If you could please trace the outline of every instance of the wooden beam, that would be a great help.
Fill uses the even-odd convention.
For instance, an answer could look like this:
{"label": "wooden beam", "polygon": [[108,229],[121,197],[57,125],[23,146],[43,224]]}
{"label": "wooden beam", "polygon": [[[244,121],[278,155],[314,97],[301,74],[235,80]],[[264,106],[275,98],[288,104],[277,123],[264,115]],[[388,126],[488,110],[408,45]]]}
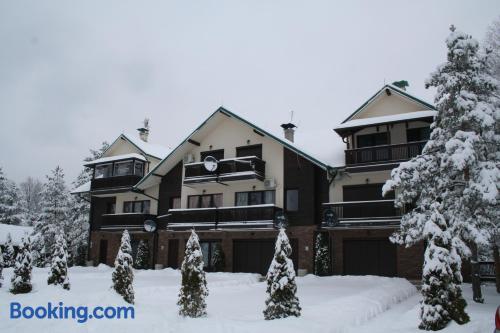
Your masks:
{"label": "wooden beam", "polygon": [[266,136],[264,134],[254,129],[253,128],[253,132],[257,134],[258,135],[262,136],[262,137]]}
{"label": "wooden beam", "polygon": [[198,146],[200,146],[200,143],[194,140],[190,139],[187,140],[187,141],[192,144]]}

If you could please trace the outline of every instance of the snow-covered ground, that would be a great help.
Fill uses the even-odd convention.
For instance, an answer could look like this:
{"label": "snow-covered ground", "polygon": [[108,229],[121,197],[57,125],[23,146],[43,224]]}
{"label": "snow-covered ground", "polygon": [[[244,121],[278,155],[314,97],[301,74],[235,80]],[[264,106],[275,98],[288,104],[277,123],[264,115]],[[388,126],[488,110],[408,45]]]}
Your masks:
{"label": "snow-covered ground", "polygon": [[[208,317],[199,319],[182,318],[178,316],[176,303],[180,282],[180,272],[169,269],[158,271],[136,271],[134,285],[136,294],[135,319],[92,319],[81,325],[74,320],[40,319],[8,319],[10,301],[36,307],[51,302],[55,304],[62,302],[68,306],[123,306],[128,305],[110,288],[112,269],[106,266],[94,268],[75,267],[70,269],[71,291],[65,291],[60,288],[46,285],[47,269],[34,269],[34,292],[23,295],[12,295],[8,291],[12,269],[4,269],[5,284],[0,290],[0,332],[142,332],[146,333],[163,332],[270,332],[309,332],[417,332],[418,296],[414,287],[404,279],[376,277],[317,277],[310,275],[298,279],[298,292],[302,308],[302,317],[270,321],[264,321],[262,312],[265,298],[265,283],[259,281],[259,274],[207,273],[210,294],[208,298]],[[469,309],[473,322],[465,327],[449,326],[445,332],[492,332],[495,305],[500,303],[500,298],[491,287],[485,287],[486,302],[483,306],[469,302]],[[470,286],[465,286],[465,295],[470,299]]]}

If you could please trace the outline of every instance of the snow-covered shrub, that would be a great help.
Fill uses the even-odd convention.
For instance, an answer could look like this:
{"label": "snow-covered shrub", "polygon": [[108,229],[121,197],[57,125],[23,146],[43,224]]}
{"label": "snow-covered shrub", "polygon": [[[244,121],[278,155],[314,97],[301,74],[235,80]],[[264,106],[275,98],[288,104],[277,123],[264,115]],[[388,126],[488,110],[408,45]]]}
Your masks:
{"label": "snow-covered shrub", "polygon": [[284,229],[280,229],[275,246],[275,254],[266,276],[267,284],[267,291],[268,297],[265,302],[266,308],[263,312],[266,320],[269,320],[294,316],[299,317],[301,313],[301,309],[297,295],[296,296],[297,288],[295,278],[295,272],[293,262],[290,258],[292,251],[289,241]]}
{"label": "snow-covered shrub", "polygon": [[124,229],[121,239],[121,244],[114,263],[115,268],[112,274],[113,287],[117,293],[121,295],[126,302],[133,304],[134,302],[133,277],[134,279],[133,267],[132,250],[130,242],[130,237],[128,231]]}
{"label": "snow-covered shrub", "polygon": [[150,253],[148,243],[146,240],[141,239],[139,242],[134,265],[135,265],[135,268],[140,269],[148,269],[149,267],[149,263]]}
{"label": "snow-covered shrub", "polygon": [[15,252],[12,241],[11,235],[12,234],[8,233],[6,242],[4,245],[4,258],[3,256],[4,262],[4,267],[13,267],[15,264],[15,260],[16,260],[15,256]]}
{"label": "snow-covered shrub", "polygon": [[182,283],[178,301],[180,315],[186,317],[201,317],[206,315],[207,313],[206,297],[208,296],[208,292],[205,273],[203,269],[204,266],[203,257],[200,246],[198,237],[194,230],[192,230],[191,235],[186,244],[186,248],[183,262],[181,267]]}
{"label": "snow-covered shrub", "polygon": [[220,243],[216,243],[213,255],[212,260],[213,267],[215,272],[221,272],[225,270],[225,255],[223,251],[222,247]]}
{"label": "snow-covered shrub", "polygon": [[4,265],[3,254],[1,248],[0,249],[0,288],[2,287],[3,283],[3,271]]}
{"label": "snow-covered shrub", "polygon": [[67,259],[67,251],[66,244],[63,233],[61,231],[56,237],[56,242],[54,248],[54,252],[52,255],[52,261],[49,274],[48,280],[48,284],[61,285],[63,289],[70,290],[70,285],[68,276]]}
{"label": "snow-covered shrub", "polygon": [[14,294],[25,293],[29,293],[32,289],[31,279],[32,277],[32,268],[31,247],[30,238],[26,235],[23,239],[18,251],[16,258],[15,266],[13,274],[11,278],[11,287],[10,292]]}
{"label": "snow-covered shrub", "polygon": [[330,274],[330,257],[328,239],[327,235],[323,233],[318,233],[316,237],[315,244],[314,270],[314,274],[320,276],[325,276]]}

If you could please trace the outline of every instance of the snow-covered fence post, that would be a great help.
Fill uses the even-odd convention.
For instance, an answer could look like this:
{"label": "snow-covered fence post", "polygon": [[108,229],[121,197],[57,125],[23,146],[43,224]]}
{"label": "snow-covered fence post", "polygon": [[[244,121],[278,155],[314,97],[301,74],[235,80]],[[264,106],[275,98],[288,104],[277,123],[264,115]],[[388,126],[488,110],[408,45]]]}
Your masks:
{"label": "snow-covered fence post", "polygon": [[63,232],[61,230],[56,236],[51,266],[47,283],[55,285],[61,285],[63,289],[70,290],[70,285],[68,275],[67,254],[67,250]]}
{"label": "snow-covered fence post", "polygon": [[127,230],[124,230],[121,239],[121,244],[114,263],[115,268],[112,274],[113,287],[117,293],[121,295],[127,303],[134,304],[133,277],[134,279],[133,266],[132,251],[129,234]]}
{"label": "snow-covered fence post", "polygon": [[206,309],[207,307],[205,298],[208,296],[208,292],[205,273],[203,269],[204,265],[203,261],[203,257],[200,246],[198,237],[194,230],[192,230],[191,235],[187,243],[183,262],[181,267],[182,283],[178,301],[180,315],[186,317],[201,317],[206,315],[207,313]]}
{"label": "snow-covered fence post", "polygon": [[268,297],[265,302],[266,308],[263,312],[266,320],[285,318],[291,316],[299,317],[301,313],[301,309],[297,295],[296,297],[297,288],[295,278],[295,272],[293,262],[290,258],[292,251],[285,229],[281,228],[278,235],[275,246],[275,254],[266,276],[267,284],[267,291]]}
{"label": "snow-covered fence post", "polygon": [[17,253],[14,271],[11,280],[11,287],[10,292],[14,294],[25,293],[29,293],[32,289],[31,279],[32,277],[32,268],[31,245],[29,235],[25,235],[22,239],[22,241]]}

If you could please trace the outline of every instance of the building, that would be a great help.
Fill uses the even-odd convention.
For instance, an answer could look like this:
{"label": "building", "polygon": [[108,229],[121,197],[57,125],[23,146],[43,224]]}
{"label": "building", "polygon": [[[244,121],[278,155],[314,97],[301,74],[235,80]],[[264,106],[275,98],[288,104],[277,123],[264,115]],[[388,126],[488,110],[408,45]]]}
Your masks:
{"label": "building", "polygon": [[[147,143],[147,126],[139,129],[142,141],[122,134],[100,158],[86,165],[94,169],[94,177],[88,189],[79,190],[92,196],[90,260],[111,264],[118,249],[121,232],[125,228],[131,231],[134,249],[139,239],[147,239],[152,250],[151,264],[177,268],[181,263],[186,241],[192,228],[199,234],[207,271],[213,269],[212,259],[215,248],[222,248],[225,256],[225,271],[266,273],[274,251],[275,221],[286,218],[293,251],[293,262],[300,273],[311,272],[313,267],[313,244],[317,232],[329,234],[334,274],[372,274],[418,278],[423,248],[403,249],[390,243],[388,237],[399,224],[401,213],[393,207],[393,197],[382,198],[381,187],[395,166],[419,153],[428,138],[430,125],[436,112],[432,106],[391,85],[386,85],[343,122],[331,132],[331,142],[322,142],[330,152],[327,157],[309,153],[294,142],[294,123],[282,124],[282,134],[266,130],[224,108],[219,108],[174,149],[169,151]],[[145,232],[143,223],[148,220],[154,221],[157,227],[154,232]],[[346,147],[345,151],[335,148],[341,140]]]}

